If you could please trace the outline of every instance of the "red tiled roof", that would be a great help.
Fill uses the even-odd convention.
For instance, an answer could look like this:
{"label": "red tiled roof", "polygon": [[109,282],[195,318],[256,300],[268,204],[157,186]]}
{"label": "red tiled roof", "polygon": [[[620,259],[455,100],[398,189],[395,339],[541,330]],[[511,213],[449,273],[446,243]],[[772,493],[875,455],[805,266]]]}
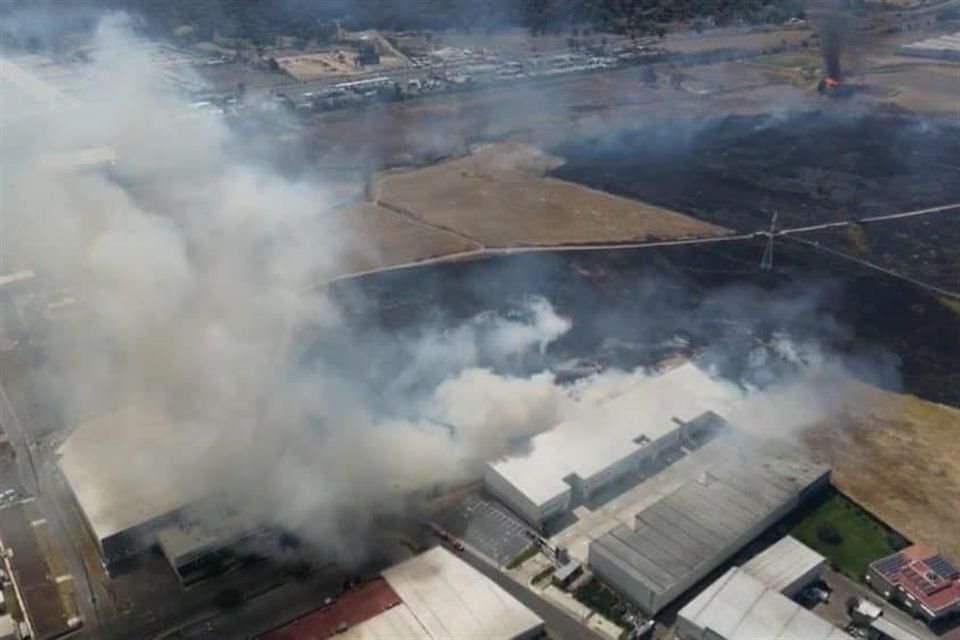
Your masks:
{"label": "red tiled roof", "polygon": [[401,604],[401,599],[383,578],[378,578],[342,595],[333,606],[314,611],[269,632],[260,638],[263,640],[324,640],[336,634],[338,630],[351,627],[361,623],[394,606]]}
{"label": "red tiled roof", "polygon": [[873,568],[882,574],[887,580],[903,589],[934,614],[941,610],[960,604],[960,573],[931,548],[921,544],[916,544],[894,555],[872,563]]}

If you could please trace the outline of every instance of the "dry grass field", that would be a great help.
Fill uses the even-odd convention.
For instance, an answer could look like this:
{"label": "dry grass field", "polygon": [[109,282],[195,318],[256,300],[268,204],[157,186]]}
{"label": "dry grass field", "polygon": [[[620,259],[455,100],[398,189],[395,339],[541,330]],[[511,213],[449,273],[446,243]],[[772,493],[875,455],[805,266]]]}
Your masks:
{"label": "dry grass field", "polygon": [[728,230],[674,212],[563,181],[544,177],[544,173],[562,161],[531,147],[516,142],[485,146],[468,156],[418,170],[384,173],[374,180],[373,191],[376,201],[437,228],[450,230],[473,239],[487,247],[496,247],[639,241],[724,235]]}
{"label": "dry grass field", "polygon": [[931,544],[956,561],[960,561],[960,469],[960,410],[924,401],[912,396],[889,392],[852,382],[841,416],[809,430],[804,437],[809,447],[833,463],[833,484],[858,503],[910,539]]}
{"label": "dry grass field", "polygon": [[479,245],[458,235],[424,225],[392,211],[371,203],[360,203],[340,212],[346,219],[348,231],[353,239],[342,263],[347,273],[361,272],[475,250]]}

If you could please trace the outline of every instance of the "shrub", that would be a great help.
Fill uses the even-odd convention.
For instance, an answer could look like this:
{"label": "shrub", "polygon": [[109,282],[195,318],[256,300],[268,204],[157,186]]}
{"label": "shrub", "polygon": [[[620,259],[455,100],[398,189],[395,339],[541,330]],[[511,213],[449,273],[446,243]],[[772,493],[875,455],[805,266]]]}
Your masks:
{"label": "shrub", "polygon": [[816,533],[817,539],[826,544],[837,545],[841,544],[843,541],[843,537],[837,528],[831,524],[827,523],[820,523],[817,527]]}

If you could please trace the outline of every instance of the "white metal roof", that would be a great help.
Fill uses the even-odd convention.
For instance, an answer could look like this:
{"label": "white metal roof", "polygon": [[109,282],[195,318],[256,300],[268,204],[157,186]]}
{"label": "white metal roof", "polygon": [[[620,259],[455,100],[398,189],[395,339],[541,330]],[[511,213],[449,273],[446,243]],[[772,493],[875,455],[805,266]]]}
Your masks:
{"label": "white metal roof", "polygon": [[703,631],[708,629],[721,638],[743,640],[832,640],[851,639],[846,633],[777,592],[763,585],[760,581],[738,568],[732,568],[708,587],[680,611],[679,616]]}
{"label": "white metal roof", "polygon": [[35,273],[31,270],[18,271],[18,272],[5,275],[0,275],[0,287],[11,285],[19,282],[31,280],[35,277]]}
{"label": "white metal roof", "polygon": [[532,438],[521,451],[497,460],[488,466],[509,482],[535,504],[543,505],[571,488],[562,479],[572,474],[586,480],[645,446],[634,441],[643,434],[653,443],[676,430],[679,425],[673,420],[689,421],[709,410],[718,408],[730,402],[729,389],[690,363],[686,363],[657,377],[645,379],[630,389],[573,420],[561,424]]}
{"label": "white metal roof", "polygon": [[920,640],[918,636],[906,629],[881,617],[871,621],[871,627],[893,640]]}
{"label": "white metal roof", "polygon": [[164,461],[181,459],[191,439],[189,425],[172,423],[157,413],[138,407],[129,407],[81,424],[68,436],[59,449],[61,469],[97,537],[101,540],[178,509],[201,498],[199,484],[165,472]]}
{"label": "white metal roof", "polygon": [[957,33],[930,38],[915,42],[903,45],[903,49],[942,50],[952,50],[960,52],[960,32]]}
{"label": "white metal roof", "polygon": [[[426,638],[440,639],[455,638],[459,640],[509,640],[527,634],[543,625],[541,619],[492,581],[445,549],[438,547],[384,571],[383,576],[426,632]],[[402,615],[398,613],[384,624],[400,623]]]}
{"label": "white metal roof", "polygon": [[786,536],[744,564],[741,569],[755,578],[767,587],[776,591],[782,592],[789,587],[798,579],[824,563],[824,557],[791,536]]}

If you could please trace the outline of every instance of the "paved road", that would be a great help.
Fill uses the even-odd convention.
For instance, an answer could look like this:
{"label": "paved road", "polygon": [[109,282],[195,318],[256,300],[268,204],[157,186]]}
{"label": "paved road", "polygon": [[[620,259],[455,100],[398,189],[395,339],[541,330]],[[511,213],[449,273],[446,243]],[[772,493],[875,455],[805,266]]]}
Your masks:
{"label": "paved road", "polygon": [[841,228],[857,224],[879,222],[920,216],[932,213],[938,213],[953,210],[960,210],[960,203],[951,204],[904,212],[855,219],[844,221],[826,223],[802,227],[796,227],[778,230],[775,235],[785,235],[834,228]]}
{"label": "paved road", "polygon": [[[444,263],[479,258],[535,253],[576,251],[580,252],[637,249],[686,245],[696,245],[737,241],[770,236],[769,229],[752,232],[693,239],[639,242],[622,242],[493,248],[484,247],[431,258],[345,274],[325,280],[318,285],[323,286],[340,281],[376,274]],[[773,233],[777,237],[825,229],[846,227],[854,224],[882,222],[960,209],[960,203],[956,203],[917,210],[808,226],[779,229]],[[956,294],[926,284],[898,273],[838,252],[833,252],[845,257],[853,259],[871,268],[880,270],[941,294],[952,295]],[[798,241],[814,245],[815,243],[794,238]],[[818,244],[819,249],[828,250]]]}
{"label": "paved road", "polygon": [[845,608],[846,599],[853,596],[866,598],[875,603],[882,605],[884,610],[883,617],[892,622],[910,631],[923,640],[936,640],[937,636],[928,628],[914,619],[910,615],[887,603],[874,592],[864,585],[856,583],[845,576],[832,570],[828,567],[823,568],[822,577],[832,590],[830,602],[825,604],[819,604],[814,608],[815,612],[842,629],[849,621]]}

